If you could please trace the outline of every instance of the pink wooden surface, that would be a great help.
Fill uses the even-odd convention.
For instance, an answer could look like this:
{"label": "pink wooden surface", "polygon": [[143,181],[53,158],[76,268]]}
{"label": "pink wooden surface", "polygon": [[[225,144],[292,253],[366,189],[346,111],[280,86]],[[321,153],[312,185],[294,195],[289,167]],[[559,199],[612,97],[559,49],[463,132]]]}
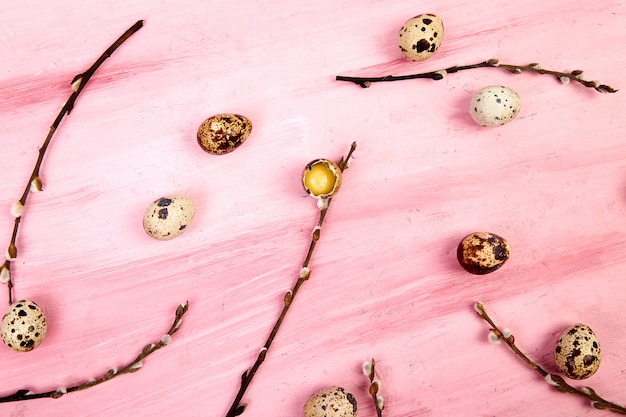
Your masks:
{"label": "pink wooden surface", "polygon": [[[491,69],[454,74],[441,81],[420,80],[374,85],[368,90],[334,80],[335,74],[406,74],[495,58],[517,64],[536,62],[556,70],[582,69],[590,77],[626,91],[626,6],[616,1],[484,1],[294,1],[259,2],[203,1],[81,1],[49,2],[27,0],[3,5],[0,16],[0,213],[0,240],[8,244],[13,222],[8,210],[21,193],[48,127],[70,92],[68,83],[138,18],[146,23],[97,73],[56,135],[42,169],[45,192],[30,196],[19,237],[19,259],[13,263],[17,298],[31,298],[40,304],[50,320],[47,340],[31,354],[17,354],[0,345],[0,395],[24,388],[39,391],[77,384],[131,360],[147,342],[158,340],[169,326],[176,306],[188,299],[191,309],[171,345],[146,359],[142,371],[63,398],[0,404],[1,416],[224,416],[239,385],[239,375],[252,364],[281,307],[283,292],[293,286],[318,214],[314,200],[305,197],[298,178],[304,165],[317,157],[340,158],[355,139],[359,148],[332,207],[312,266],[312,278],[301,291],[265,362],[245,397],[248,416],[298,416],[308,395],[325,385],[342,385],[357,397],[361,416],[375,415],[360,368],[363,360],[376,357],[389,416],[545,416],[604,415],[582,400],[554,391],[505,347],[487,343],[487,325],[476,317],[471,304],[482,299],[499,324],[512,330],[521,348],[549,370],[551,345],[562,328],[580,321],[592,327],[602,343],[603,362],[598,373],[585,383],[610,400],[626,403],[624,304],[626,285],[626,184],[624,92],[608,95],[533,74],[514,75]],[[152,200],[166,194],[185,194],[197,202],[197,218],[182,236],[166,243],[149,239],[141,228],[142,212]],[[467,233],[481,230],[499,233],[510,241],[514,253],[504,268],[487,276],[470,276],[455,260],[456,243]],[[446,27],[444,43],[433,59],[417,64],[400,60],[394,41],[402,22],[421,12],[439,13]],[[211,114],[237,111],[253,120],[253,135],[234,154],[216,157],[203,153],[195,142],[196,127]],[[473,91],[494,83],[514,88],[524,101],[520,117],[504,127],[487,129],[476,126],[465,110]]]}

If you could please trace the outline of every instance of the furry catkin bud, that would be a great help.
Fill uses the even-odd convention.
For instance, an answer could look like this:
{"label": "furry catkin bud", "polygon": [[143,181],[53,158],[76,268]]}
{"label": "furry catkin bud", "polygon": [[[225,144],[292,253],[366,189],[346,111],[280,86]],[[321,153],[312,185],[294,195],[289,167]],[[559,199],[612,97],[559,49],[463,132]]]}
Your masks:
{"label": "furry catkin bud", "polygon": [[370,377],[372,372],[372,363],[369,361],[365,361],[362,365],[362,370],[365,376]]}
{"label": "furry catkin bud", "polygon": [[24,205],[18,200],[12,204],[11,209],[10,211],[12,216],[18,218],[22,216]]}
{"label": "furry catkin bud", "polygon": [[0,283],[6,284],[7,283],[11,280],[11,276],[9,268],[7,268],[4,264],[0,269]]}

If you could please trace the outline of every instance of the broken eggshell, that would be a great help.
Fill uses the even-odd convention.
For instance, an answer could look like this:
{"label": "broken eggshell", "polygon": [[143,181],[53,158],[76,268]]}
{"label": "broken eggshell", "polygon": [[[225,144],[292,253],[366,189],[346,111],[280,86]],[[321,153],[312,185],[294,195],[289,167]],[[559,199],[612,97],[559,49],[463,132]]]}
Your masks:
{"label": "broken eggshell", "polygon": [[335,195],[341,187],[342,179],[342,172],[338,165],[332,161],[327,159],[316,159],[307,164],[303,170],[302,175],[302,183],[305,190],[310,196],[319,199],[327,199]]}
{"label": "broken eggshell", "polygon": [[183,233],[193,218],[195,213],[195,203],[190,198],[180,195],[161,197],[156,200],[146,209],[143,219],[143,226],[146,233],[150,236],[158,240],[171,240]]}

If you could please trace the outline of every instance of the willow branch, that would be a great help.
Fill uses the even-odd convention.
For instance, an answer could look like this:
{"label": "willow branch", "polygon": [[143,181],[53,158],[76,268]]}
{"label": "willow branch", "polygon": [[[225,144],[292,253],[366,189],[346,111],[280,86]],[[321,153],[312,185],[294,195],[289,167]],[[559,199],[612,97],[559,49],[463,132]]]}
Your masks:
{"label": "willow branch", "polygon": [[[283,299],[283,307],[265,343],[261,349],[252,367],[244,372],[241,377],[241,385],[226,415],[228,417],[233,417],[241,415],[245,410],[246,404],[241,403],[242,399],[258,370],[264,361],[268,351],[278,332],[287,314],[292,303],[301,287],[310,277],[311,271],[308,267],[321,234],[321,230],[329,207],[332,201],[332,197],[327,200],[328,204],[321,206],[318,221],[312,232],[310,244],[299,274],[298,278],[292,289],[286,292]],[[356,142],[353,142],[347,156],[343,157],[338,164],[341,171],[347,170],[352,155],[356,148]]]}
{"label": "willow branch", "polygon": [[577,70],[566,72],[544,69],[538,63],[533,63],[525,65],[502,64],[496,59],[490,59],[479,63],[470,65],[454,66],[440,70],[422,73],[398,76],[389,75],[380,77],[366,77],[336,76],[336,80],[352,82],[364,88],[370,87],[371,83],[378,82],[389,82],[413,79],[426,79],[439,80],[444,79],[446,75],[472,69],[483,68],[500,68],[514,74],[520,74],[523,72],[530,72],[543,75],[550,75],[556,78],[560,82],[566,84],[570,82],[579,83],[585,87],[592,88],[599,92],[608,93],[614,93],[618,91],[612,87],[597,81],[586,80],[582,78],[583,70]]}
{"label": "willow branch", "polygon": [[188,310],[188,304],[187,302],[178,306],[173,322],[168,331],[161,338],[158,342],[149,344],[143,347],[142,351],[132,361],[120,368],[112,368],[99,377],[72,387],[60,387],[55,390],[39,393],[35,393],[27,389],[21,389],[11,395],[0,397],[0,403],[11,402],[48,398],[57,399],[71,392],[86,390],[87,389],[111,380],[121,375],[138,372],[142,367],[142,361],[156,351],[166,346],[171,342],[171,338],[179,329],[182,323],[183,317]]}
{"label": "willow branch", "polygon": [[611,411],[620,414],[626,414],[626,408],[622,406],[604,399],[597,394],[592,388],[588,387],[576,388],[570,385],[559,375],[549,373],[529,358],[516,346],[514,336],[506,329],[502,330],[496,325],[487,313],[484,305],[480,302],[476,302],[474,308],[479,317],[486,321],[491,327],[490,331],[493,338],[498,341],[502,341],[521,359],[534,370],[543,377],[545,381],[559,392],[573,394],[587,399],[591,401],[591,406],[597,409]]}
{"label": "willow branch", "polygon": [[42,191],[42,182],[40,176],[40,170],[45,155],[54,134],[65,116],[70,114],[78,97],[96,71],[103,63],[108,58],[131,36],[143,27],[143,20],[139,20],[132,26],[111,45],[105,51],[86,71],[75,76],[71,82],[71,86],[73,91],[69,98],[62,107],[59,113],[53,122],[45,139],[39,150],[38,157],[29,179],[19,200],[13,204],[11,211],[15,219],[12,233],[9,245],[6,254],[6,260],[0,268],[0,282],[7,282],[9,304],[13,304],[13,283],[11,277],[11,263],[17,256],[17,246],[16,244],[19,226],[22,218],[22,213],[28,197],[31,191]]}
{"label": "willow branch", "polygon": [[378,417],[382,417],[382,412],[384,408],[384,398],[379,393],[381,386],[381,381],[376,378],[375,367],[376,363],[373,357],[370,361],[366,361],[363,365],[363,370],[364,374],[369,378],[370,384],[368,390],[369,395],[371,396],[373,401],[377,416]]}

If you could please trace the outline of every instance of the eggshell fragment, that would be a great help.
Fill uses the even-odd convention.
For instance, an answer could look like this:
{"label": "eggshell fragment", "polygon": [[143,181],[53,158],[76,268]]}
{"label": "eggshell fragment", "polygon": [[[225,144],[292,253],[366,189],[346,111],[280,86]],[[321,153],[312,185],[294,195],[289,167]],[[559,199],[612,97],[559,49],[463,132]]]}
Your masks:
{"label": "eggshell fragment", "polygon": [[28,300],[21,300],[11,305],[3,317],[1,327],[1,333],[3,342],[11,349],[18,352],[27,352],[32,350],[41,344],[47,332],[47,324],[45,316],[40,307],[32,301]]}
{"label": "eggshell fragment", "polygon": [[304,417],[355,417],[357,414],[357,402],[353,395],[340,387],[333,386],[318,391],[308,398],[304,406]]}
{"label": "eggshell fragment", "polygon": [[197,133],[197,141],[201,148],[208,153],[216,155],[226,154],[231,152],[241,145],[248,137],[252,130],[252,122],[246,117],[238,114],[228,113],[222,113],[210,117],[203,122],[200,126]]}
{"label": "eggshell fragment", "polygon": [[398,36],[398,46],[403,56],[408,59],[414,61],[422,61],[433,55],[442,43],[444,31],[443,23],[440,17],[434,14],[420,14],[408,20],[399,31]]}
{"label": "eggshell fragment", "polygon": [[500,268],[508,259],[511,252],[511,248],[508,242],[502,237],[492,233],[486,232],[474,232],[464,237],[459,244],[457,248],[457,258],[461,266],[467,271],[473,274],[482,275],[492,272]]}
{"label": "eggshell fragment", "polygon": [[469,113],[477,124],[487,127],[493,127],[500,126],[509,122],[517,116],[521,107],[521,100],[519,95],[513,90],[504,86],[493,85],[493,86],[484,87],[474,94],[470,102],[469,109]]}
{"label": "eggshell fragment", "polygon": [[143,225],[144,229],[148,235],[158,240],[170,240],[178,236],[184,232],[194,216],[195,212],[195,203],[190,198],[180,195],[161,197],[156,200],[146,209],[143,220]]}
{"label": "eggshell fragment", "polygon": [[564,330],[557,342],[555,347],[554,356],[555,363],[560,372],[573,379],[579,380],[588,378],[594,374],[600,366],[601,352],[598,340],[595,334],[588,325],[579,323]]}

